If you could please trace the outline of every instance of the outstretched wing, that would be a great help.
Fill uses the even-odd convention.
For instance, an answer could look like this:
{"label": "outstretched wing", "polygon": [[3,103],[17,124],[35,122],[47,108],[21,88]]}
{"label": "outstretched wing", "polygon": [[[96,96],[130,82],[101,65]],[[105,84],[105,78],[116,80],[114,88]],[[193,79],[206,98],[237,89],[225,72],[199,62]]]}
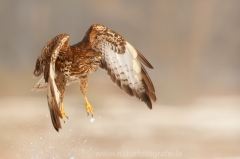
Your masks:
{"label": "outstretched wing", "polygon": [[84,41],[90,44],[90,48],[98,52],[102,55],[101,66],[103,69],[107,70],[108,74],[113,82],[117,84],[124,91],[131,96],[135,96],[142,101],[145,102],[150,109],[152,108],[151,100],[155,102],[156,100],[155,90],[152,82],[149,76],[144,68],[142,64],[143,64],[150,68],[153,68],[151,64],[147,61],[145,57],[129,43],[125,41],[123,37],[117,33],[102,25],[98,24],[93,24],[89,29],[86,34],[83,40]]}
{"label": "outstretched wing", "polygon": [[[61,94],[55,82],[56,75],[55,68],[55,64],[56,60],[58,57],[60,52],[66,52],[65,50],[69,47],[68,45],[69,35],[65,34],[60,34],[53,39],[49,42],[47,44],[42,51],[42,52],[37,60],[36,65],[35,71],[34,72],[34,76],[39,76],[44,70],[44,75],[45,83],[49,83],[47,85],[47,94],[48,104],[51,116],[52,121],[54,128],[58,131],[61,126],[60,119],[58,118],[62,118],[62,115],[59,108],[60,104],[60,98]],[[42,79],[37,83],[41,84]]]}

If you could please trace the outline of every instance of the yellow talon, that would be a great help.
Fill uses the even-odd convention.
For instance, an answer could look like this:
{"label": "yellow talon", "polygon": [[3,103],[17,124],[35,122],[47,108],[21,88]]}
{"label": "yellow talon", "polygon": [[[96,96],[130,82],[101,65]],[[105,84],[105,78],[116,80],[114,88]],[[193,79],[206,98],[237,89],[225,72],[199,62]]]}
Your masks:
{"label": "yellow talon", "polygon": [[89,116],[89,112],[93,117],[93,113],[94,109],[89,103],[86,97],[84,97],[86,102],[85,108],[86,106],[86,111],[88,114]]}
{"label": "yellow talon", "polygon": [[60,110],[62,115],[62,119],[65,123],[64,117],[68,118],[68,117],[64,109],[64,105],[63,102],[60,102]]}

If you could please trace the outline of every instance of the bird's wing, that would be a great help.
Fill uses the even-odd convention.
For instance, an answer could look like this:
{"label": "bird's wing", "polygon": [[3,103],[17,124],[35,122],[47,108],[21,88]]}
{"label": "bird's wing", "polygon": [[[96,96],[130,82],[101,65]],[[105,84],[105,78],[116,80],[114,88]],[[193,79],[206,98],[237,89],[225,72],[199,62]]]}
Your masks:
{"label": "bird's wing", "polygon": [[[48,104],[52,121],[54,128],[58,131],[59,128],[61,128],[60,118],[62,118],[62,115],[59,108],[60,106],[60,98],[61,94],[55,82],[56,75],[55,64],[56,60],[58,57],[60,52],[65,52],[64,49],[68,48],[69,35],[65,34],[60,34],[54,38],[49,42],[47,44],[42,51],[42,52],[37,61],[36,66],[34,73],[35,76],[40,75],[39,72],[43,72],[43,68],[44,70],[44,78],[46,83],[48,83],[47,86],[47,94]],[[40,84],[42,83],[40,79]]]}
{"label": "bird's wing", "polygon": [[52,52],[49,68],[49,72],[48,83],[47,92],[48,104],[51,116],[52,122],[54,126],[54,128],[58,131],[61,127],[60,118],[63,118],[59,108],[60,106],[60,98],[61,94],[55,82],[56,75],[55,72],[55,63],[61,49],[62,49],[63,45],[67,43],[68,46],[69,35],[64,35],[60,37],[55,44],[55,46]]}
{"label": "bird's wing", "polygon": [[69,36],[68,34],[61,34],[56,36],[47,43],[42,50],[36,62],[35,69],[33,75],[33,77],[39,77],[44,71],[44,78],[46,81],[47,83],[48,75],[48,69],[52,54],[53,54],[53,50],[55,49],[56,45],[58,45],[61,41],[63,39],[67,37],[68,37],[68,38],[65,43],[64,41],[62,48],[61,46],[61,50],[63,50],[63,52],[68,52],[65,50],[69,49],[69,44],[68,44]]}
{"label": "bird's wing", "polygon": [[117,33],[102,25],[98,24],[93,24],[89,29],[86,34],[83,40],[90,45],[91,49],[92,49],[98,52],[102,55],[101,64],[100,66],[107,71],[112,81],[128,94],[131,96],[135,96],[142,101],[145,102],[150,109],[152,108],[151,100],[156,101],[155,89],[151,80],[148,74],[144,68],[142,64],[143,64],[150,68],[153,68],[151,64],[147,61],[145,57],[129,43],[125,41],[123,37]]}

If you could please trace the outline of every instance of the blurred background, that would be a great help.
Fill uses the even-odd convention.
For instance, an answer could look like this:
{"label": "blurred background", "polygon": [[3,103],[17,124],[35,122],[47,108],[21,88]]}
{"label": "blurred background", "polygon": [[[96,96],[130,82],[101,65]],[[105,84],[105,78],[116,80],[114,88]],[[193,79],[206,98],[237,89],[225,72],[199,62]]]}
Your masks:
{"label": "blurred background", "polygon": [[[118,0],[87,1],[73,0],[67,1],[59,0],[43,1],[37,0],[33,1],[29,0],[14,1],[0,0],[0,81],[1,85],[0,94],[0,159],[11,158],[18,159],[35,158],[68,158],[72,159],[93,158],[114,158],[118,159],[133,158],[240,158],[240,28],[240,1],[236,0],[147,0]],[[50,39],[59,34],[67,32],[70,36],[70,44],[73,45],[81,40],[92,23],[103,24],[120,34],[143,54],[150,62],[154,66],[153,70],[147,69],[155,87],[158,100],[153,105],[153,110],[149,110],[145,104],[127,95],[111,82],[105,71],[100,70],[90,76],[90,82],[88,92],[89,101],[95,109],[94,122],[90,121],[91,117],[86,115],[83,98],[77,83],[68,87],[65,97],[65,109],[70,118],[62,125],[63,129],[58,133],[53,129],[47,104],[46,92],[30,92],[31,87],[40,79],[33,79],[32,75],[37,57],[44,46]],[[98,152],[103,153],[110,152],[119,154],[114,156],[99,156]],[[134,152],[147,152],[142,156]],[[131,153],[124,156],[119,153]]]}

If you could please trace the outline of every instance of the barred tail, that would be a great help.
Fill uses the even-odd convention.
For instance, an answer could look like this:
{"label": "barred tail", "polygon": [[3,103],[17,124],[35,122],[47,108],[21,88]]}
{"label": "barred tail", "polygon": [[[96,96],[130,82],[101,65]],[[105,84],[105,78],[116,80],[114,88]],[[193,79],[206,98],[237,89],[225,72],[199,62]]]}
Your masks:
{"label": "barred tail", "polygon": [[31,90],[32,91],[36,91],[34,90],[39,91],[46,91],[47,89],[48,83],[45,82],[44,77],[42,77],[37,83]]}

